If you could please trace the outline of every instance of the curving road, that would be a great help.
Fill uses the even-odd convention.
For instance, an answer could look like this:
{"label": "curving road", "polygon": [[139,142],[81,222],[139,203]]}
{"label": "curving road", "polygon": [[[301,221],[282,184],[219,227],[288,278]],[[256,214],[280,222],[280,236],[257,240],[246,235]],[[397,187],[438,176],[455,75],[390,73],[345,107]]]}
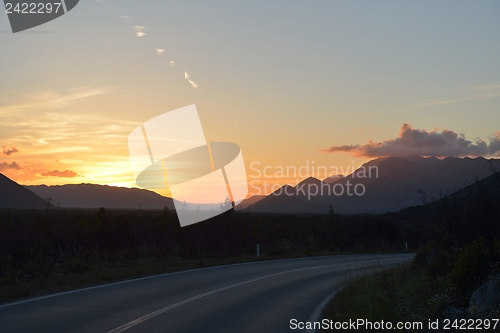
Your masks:
{"label": "curving road", "polygon": [[58,333],[65,332],[93,333],[196,332],[238,333],[253,332],[290,332],[289,321],[294,318],[300,321],[305,321],[326,296],[335,290],[342,279],[384,266],[405,262],[412,258],[413,254],[391,254],[387,255],[344,255],[258,262],[207,268],[161,275],[84,289],[0,306],[0,332]]}

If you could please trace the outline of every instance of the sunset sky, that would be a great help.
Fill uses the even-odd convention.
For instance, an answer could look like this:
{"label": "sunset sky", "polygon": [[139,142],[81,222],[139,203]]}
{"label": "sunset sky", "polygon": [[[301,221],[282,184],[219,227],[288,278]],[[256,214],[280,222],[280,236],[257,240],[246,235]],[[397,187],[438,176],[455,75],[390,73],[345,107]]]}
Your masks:
{"label": "sunset sky", "polygon": [[[91,183],[136,187],[130,166],[127,139],[134,128],[157,115],[192,104],[197,107],[207,140],[235,142],[241,147],[250,180],[257,176],[250,166],[302,166],[306,165],[351,168],[379,156],[408,154],[500,157],[500,1],[494,1],[274,1],[148,1],[86,0],[60,18],[25,32],[12,34],[6,13],[0,14],[0,172],[22,184],[44,184]],[[274,183],[295,185],[297,179],[268,179]]]}

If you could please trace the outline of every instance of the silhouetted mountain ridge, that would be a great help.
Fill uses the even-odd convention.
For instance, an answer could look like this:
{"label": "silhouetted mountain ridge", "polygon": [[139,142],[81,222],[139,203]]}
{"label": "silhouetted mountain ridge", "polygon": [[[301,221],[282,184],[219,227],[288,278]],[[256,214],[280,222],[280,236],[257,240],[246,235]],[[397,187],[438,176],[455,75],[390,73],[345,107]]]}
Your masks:
{"label": "silhouetted mountain ridge", "polygon": [[174,204],[172,199],[148,190],[136,188],[130,188],[91,184],[67,184],[69,185],[53,186],[40,185],[36,186],[27,186],[25,187],[42,198],[52,198],[52,205],[68,208],[98,208],[102,207],[120,209],[162,209],[166,206],[170,209],[174,209]]}
{"label": "silhouetted mountain ridge", "polygon": [[[500,170],[500,160],[496,159],[474,158],[460,158],[450,157],[442,159],[411,156],[407,158],[399,157],[388,157],[375,159],[366,163],[346,177],[332,183],[323,183],[317,184],[317,180],[307,179],[300,183],[311,184],[309,195],[304,195],[295,191],[288,191],[294,195],[272,194],[251,206],[250,210],[256,212],[264,212],[283,213],[300,211],[302,213],[326,213],[330,204],[334,206],[335,212],[345,214],[368,213],[382,213],[399,210],[403,208],[420,204],[422,200],[422,192],[429,198],[437,198],[465,187],[473,182],[487,177],[492,174],[490,163],[496,168]],[[352,192],[357,187],[359,194],[364,187],[365,192],[358,196]],[[324,190],[315,195],[315,184]],[[350,188],[351,195],[347,194]]]}
{"label": "silhouetted mountain ridge", "polygon": [[0,208],[32,209],[33,208],[44,208],[47,206],[47,202],[43,199],[27,189],[0,173]]}
{"label": "silhouetted mountain ridge", "polygon": [[235,209],[238,210],[240,210],[245,209],[263,199],[267,196],[264,195],[254,195],[250,197],[246,199],[245,199],[237,205],[236,205]]}

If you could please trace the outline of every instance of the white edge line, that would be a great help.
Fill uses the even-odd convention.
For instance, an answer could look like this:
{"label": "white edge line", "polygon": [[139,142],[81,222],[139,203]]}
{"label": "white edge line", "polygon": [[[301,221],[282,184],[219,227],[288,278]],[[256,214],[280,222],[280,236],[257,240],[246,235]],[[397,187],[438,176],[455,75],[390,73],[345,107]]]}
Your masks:
{"label": "white edge line", "polygon": [[[348,265],[347,269],[352,269],[351,265],[357,266],[357,264],[367,264],[378,263],[381,261],[388,261],[397,260],[397,263],[402,262],[403,258],[392,258],[384,259],[374,258],[376,259],[353,262],[341,263],[324,265],[302,268],[281,272],[263,276],[253,279],[233,284],[188,298],[155,311],[129,322],[106,333],[120,333],[126,330],[150,319],[182,305],[186,304],[204,297],[211,295],[230,289],[262,280],[268,278],[300,271],[329,267]],[[321,315],[321,310],[319,312]]]}
{"label": "white edge line", "polygon": [[[323,311],[326,306],[330,301],[336,294],[336,293],[342,289],[343,288],[337,288],[337,289],[326,297],[315,309],[308,319],[307,322],[311,323],[319,321],[320,317],[321,316],[322,316]],[[317,329],[311,328],[313,329],[307,329],[306,328],[305,333],[315,333]]]}
{"label": "white edge line", "polygon": [[37,297],[0,305],[0,309],[45,299],[85,291],[107,287],[132,282],[148,279],[158,278],[166,276],[181,274],[187,273],[195,271],[200,271],[235,266],[246,265],[259,264],[284,261],[303,260],[321,258],[333,257],[350,256],[347,254],[343,255],[320,256],[310,257],[269,260],[256,261],[232,264],[214,266],[180,271],[148,276],[139,278],[135,278],[122,281],[109,283],[95,286],[82,288],[58,293]]}
{"label": "white edge line", "polygon": [[[137,278],[134,278],[122,281],[115,282],[103,284],[95,286],[82,288],[58,293],[37,297],[0,305],[0,309],[3,308],[40,300],[74,293],[78,292],[85,291],[107,287],[121,284],[126,283],[155,278],[186,273],[197,271],[208,270],[217,268],[221,268],[231,266],[235,266],[251,264],[255,264],[269,262],[273,262],[293,260],[310,259],[312,257],[306,257],[302,258],[292,258],[272,260],[268,260],[249,262],[215,266],[185,270],[160,274]],[[327,256],[319,256],[312,258],[329,257]]]}
{"label": "white edge line", "polygon": [[[319,321],[320,317],[322,317],[323,311],[324,309],[335,295],[344,287],[339,287],[325,298],[315,309],[309,317],[307,321],[309,323],[313,323]],[[314,324],[312,329],[305,329],[304,333],[314,333],[319,332],[314,328]]]}

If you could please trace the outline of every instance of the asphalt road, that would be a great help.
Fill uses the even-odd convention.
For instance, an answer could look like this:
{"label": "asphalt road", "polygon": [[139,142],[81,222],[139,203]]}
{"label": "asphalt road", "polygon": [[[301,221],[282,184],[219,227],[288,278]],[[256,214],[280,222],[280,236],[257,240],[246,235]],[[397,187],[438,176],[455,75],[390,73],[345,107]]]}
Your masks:
{"label": "asphalt road", "polygon": [[338,282],[347,277],[373,270],[378,267],[406,261],[412,258],[412,254],[391,254],[387,255],[345,255],[259,262],[207,268],[143,278],[8,304],[0,306],[0,332],[59,333],[63,332],[100,333],[201,332],[205,333],[214,332],[221,333],[270,332],[274,333],[294,331],[288,326],[292,318],[305,322],[321,301],[338,287]]}

